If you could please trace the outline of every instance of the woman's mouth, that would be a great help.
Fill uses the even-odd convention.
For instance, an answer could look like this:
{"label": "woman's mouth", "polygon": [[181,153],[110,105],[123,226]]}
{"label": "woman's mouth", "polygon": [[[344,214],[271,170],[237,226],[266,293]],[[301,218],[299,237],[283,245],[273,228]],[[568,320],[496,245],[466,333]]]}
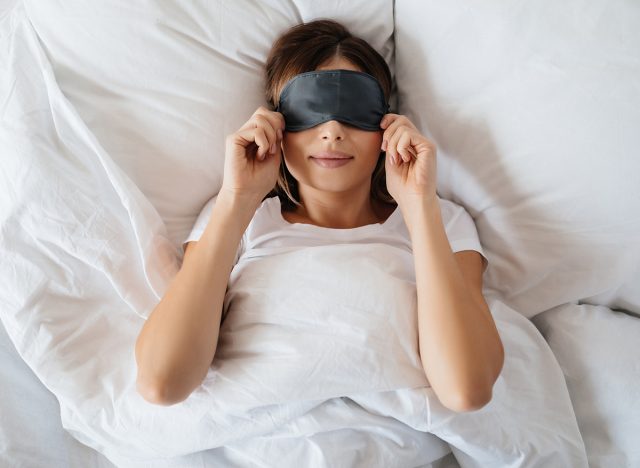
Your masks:
{"label": "woman's mouth", "polygon": [[353,156],[343,152],[335,151],[323,151],[311,156],[311,158],[314,162],[322,167],[329,168],[333,168],[340,167],[346,164],[352,160]]}
{"label": "woman's mouth", "polygon": [[340,158],[336,159],[332,158],[317,158],[312,156],[311,158],[313,162],[322,167],[327,168],[335,168],[343,166],[349,163],[354,158]]}

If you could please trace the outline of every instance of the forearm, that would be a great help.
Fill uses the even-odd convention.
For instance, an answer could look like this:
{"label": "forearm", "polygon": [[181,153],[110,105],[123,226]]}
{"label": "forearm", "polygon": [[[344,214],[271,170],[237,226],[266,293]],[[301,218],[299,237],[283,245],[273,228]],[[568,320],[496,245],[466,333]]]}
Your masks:
{"label": "forearm", "polygon": [[420,355],[425,372],[434,391],[445,406],[457,409],[482,406],[491,396],[491,391],[501,365],[502,344],[489,310],[483,310],[472,297],[449,244],[442,220],[439,204],[436,200],[412,206],[405,217],[411,236],[415,264],[418,307],[418,330]]}
{"label": "forearm", "polygon": [[170,284],[165,294],[146,321],[136,343],[136,357],[138,368],[138,389],[147,398],[159,404],[170,404],[183,400],[202,382],[212,362],[217,345],[224,299],[235,255],[241,238],[256,209],[252,203],[243,203],[235,198],[220,195],[212,211],[210,221],[199,241],[191,245],[180,269]]}

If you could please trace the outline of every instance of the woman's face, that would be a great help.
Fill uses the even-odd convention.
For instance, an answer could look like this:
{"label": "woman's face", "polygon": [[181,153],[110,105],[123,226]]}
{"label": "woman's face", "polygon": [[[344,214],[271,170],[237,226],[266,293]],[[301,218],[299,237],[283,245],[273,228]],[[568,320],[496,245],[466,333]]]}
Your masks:
{"label": "woman's face", "polygon": [[[305,185],[323,191],[342,192],[369,184],[380,154],[383,131],[367,131],[335,120],[331,120],[305,130],[296,132],[284,132],[282,144],[283,154],[288,169],[298,182],[301,191]],[[324,164],[314,157],[324,151],[333,151],[345,153],[351,157],[338,167],[326,167],[330,162]],[[334,58],[318,67],[317,70],[343,69],[358,71],[363,71],[342,57]]]}

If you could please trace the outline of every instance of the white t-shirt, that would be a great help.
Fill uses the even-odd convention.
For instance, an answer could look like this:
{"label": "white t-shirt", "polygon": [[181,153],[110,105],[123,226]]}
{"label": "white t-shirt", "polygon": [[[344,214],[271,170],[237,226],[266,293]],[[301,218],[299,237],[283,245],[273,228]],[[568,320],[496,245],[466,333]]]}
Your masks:
{"label": "white t-shirt", "polygon": [[[383,222],[347,229],[328,228],[302,223],[290,223],[284,219],[281,213],[280,199],[276,196],[264,200],[255,213],[241,239],[234,261],[234,265],[244,256],[263,256],[297,247],[301,248],[322,245],[352,243],[387,243],[412,252],[410,235],[399,207]],[[445,231],[453,253],[465,250],[475,250],[486,258],[480,244],[476,228],[472,218],[463,207],[452,202],[438,197]],[[185,242],[199,240],[207,225],[214,205],[217,199],[217,194],[204,206]]]}

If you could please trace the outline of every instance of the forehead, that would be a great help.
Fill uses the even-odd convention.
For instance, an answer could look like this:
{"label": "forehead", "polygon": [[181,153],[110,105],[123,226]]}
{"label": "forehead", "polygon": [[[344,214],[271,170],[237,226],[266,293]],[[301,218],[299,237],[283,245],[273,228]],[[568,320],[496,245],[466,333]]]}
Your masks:
{"label": "forehead", "polygon": [[316,70],[346,69],[346,70],[359,71],[363,71],[347,59],[343,57],[332,57],[332,58],[318,66]]}

